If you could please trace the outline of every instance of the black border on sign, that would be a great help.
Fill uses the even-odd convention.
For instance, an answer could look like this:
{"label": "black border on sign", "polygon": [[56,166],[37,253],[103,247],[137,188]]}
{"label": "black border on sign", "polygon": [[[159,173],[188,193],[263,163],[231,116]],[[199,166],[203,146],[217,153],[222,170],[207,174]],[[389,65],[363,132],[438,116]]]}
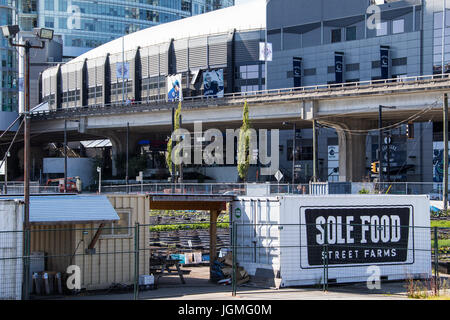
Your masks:
{"label": "black border on sign", "polygon": [[[299,237],[300,252],[299,256],[300,260],[300,270],[305,269],[323,269],[323,266],[313,267],[304,267],[302,264],[302,247],[301,238],[302,232],[301,228],[304,227],[306,231],[306,221],[302,221],[302,209],[314,208],[318,209],[323,208],[348,208],[352,209],[363,208],[404,208],[406,207],[410,209],[411,222],[409,228],[413,229],[411,234],[412,238],[412,262],[381,263],[377,263],[377,265],[385,266],[400,265],[413,265],[415,262],[415,236],[414,231],[415,227],[414,220],[414,205],[390,205],[392,206],[384,205],[361,205],[359,206],[299,206],[299,219],[300,217],[299,231],[300,239]],[[369,263],[369,264],[333,265],[328,265],[328,269],[333,268],[339,268],[362,267],[367,266],[374,265],[374,263]],[[408,252],[407,255],[408,258]]]}

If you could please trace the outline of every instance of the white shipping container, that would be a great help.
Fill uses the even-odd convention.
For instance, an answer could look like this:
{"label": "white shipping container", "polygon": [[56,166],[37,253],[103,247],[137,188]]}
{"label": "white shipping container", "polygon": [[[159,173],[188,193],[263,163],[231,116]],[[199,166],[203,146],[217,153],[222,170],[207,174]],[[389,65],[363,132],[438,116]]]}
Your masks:
{"label": "white shipping container", "polygon": [[23,271],[22,257],[23,247],[23,218],[23,202],[12,200],[0,200],[0,300],[20,300],[21,298]]}
{"label": "white shipping container", "polygon": [[[271,197],[238,197],[232,204],[232,220],[236,225],[237,262],[246,269],[249,274],[254,276],[258,269],[270,270],[281,279],[280,287],[317,284],[323,283],[324,273],[324,257],[328,257],[328,281],[337,283],[366,281],[378,271],[382,280],[395,280],[412,278],[429,278],[431,274],[431,240],[430,233],[429,200],[428,196],[372,195],[356,195],[296,196]],[[376,269],[368,268],[375,265]]]}

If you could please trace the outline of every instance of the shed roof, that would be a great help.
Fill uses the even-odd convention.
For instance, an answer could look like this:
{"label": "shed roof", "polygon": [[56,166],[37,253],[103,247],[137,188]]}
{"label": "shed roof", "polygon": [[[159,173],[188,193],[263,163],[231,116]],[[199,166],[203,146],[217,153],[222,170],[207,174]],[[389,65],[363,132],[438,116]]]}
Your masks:
{"label": "shed roof", "polygon": [[[106,196],[90,195],[54,195],[50,196],[30,196],[30,222],[34,224],[71,224],[80,223],[103,222],[107,222],[119,220],[119,216]],[[0,200],[5,199],[23,199],[23,197],[17,196],[2,196]]]}

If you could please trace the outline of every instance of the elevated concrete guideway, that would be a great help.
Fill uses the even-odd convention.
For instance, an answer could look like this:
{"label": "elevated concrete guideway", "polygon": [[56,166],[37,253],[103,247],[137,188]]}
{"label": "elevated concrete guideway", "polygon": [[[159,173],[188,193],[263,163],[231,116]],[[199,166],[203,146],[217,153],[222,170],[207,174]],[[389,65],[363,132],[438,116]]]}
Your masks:
{"label": "elevated concrete guideway", "polygon": [[[199,97],[185,98],[183,102],[183,125],[188,127],[196,121],[201,121],[207,127],[230,127],[240,126],[242,119],[242,107],[245,101],[249,103],[251,121],[254,125],[264,127],[268,124],[278,127],[281,122],[288,120],[298,121],[301,126],[310,127],[310,120],[314,118],[318,120],[343,116],[359,119],[376,120],[378,116],[378,105],[397,106],[396,110],[385,110],[383,118],[387,120],[403,120],[421,110],[430,108],[429,112],[438,111],[442,105],[442,94],[450,90],[450,77],[438,75],[406,78],[399,82],[393,80],[373,81],[295,88],[260,91],[244,96],[239,93],[227,95],[223,98],[215,99]],[[89,106],[79,108],[61,109],[33,114],[33,133],[43,133],[63,131],[64,119],[82,119],[87,133],[93,130],[126,128],[128,122],[131,127],[147,127],[147,130],[156,132],[163,128],[171,128],[171,109],[177,105],[163,101],[143,102],[127,105]],[[69,123],[68,130],[78,130],[78,124]],[[422,120],[430,118],[428,113]]]}
{"label": "elevated concrete guideway", "polygon": [[[193,132],[194,122],[202,122],[202,130],[216,128],[220,130],[240,128],[242,121],[242,110],[244,102],[248,102],[252,127],[256,129],[281,129],[284,121],[296,122],[298,128],[311,128],[313,119],[334,128],[338,131],[340,150],[340,181],[359,181],[365,174],[365,135],[353,135],[349,130],[369,131],[378,128],[378,105],[393,106],[397,108],[383,110],[383,120],[387,123],[394,123],[411,120],[416,122],[442,119],[443,93],[450,91],[450,75],[435,75],[400,79],[381,80],[307,87],[258,91],[244,96],[240,93],[226,94],[223,98],[215,99],[200,97],[188,97],[183,100],[182,127]],[[64,127],[64,119],[81,121],[68,123],[69,140],[80,139],[84,135],[110,138],[113,144],[113,148],[123,152],[127,122],[130,128],[130,145],[144,137],[165,140],[171,132],[172,108],[176,108],[178,104],[162,101],[142,102],[126,105],[89,106],[36,113],[32,115],[32,133],[39,139],[50,141],[61,140]]]}

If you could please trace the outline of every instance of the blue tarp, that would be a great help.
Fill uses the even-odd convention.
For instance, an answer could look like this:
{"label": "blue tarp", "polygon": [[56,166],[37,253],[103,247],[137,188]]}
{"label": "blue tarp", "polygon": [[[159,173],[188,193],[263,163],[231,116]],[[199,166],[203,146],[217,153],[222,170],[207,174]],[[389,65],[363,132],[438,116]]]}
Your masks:
{"label": "blue tarp", "polygon": [[[102,222],[119,220],[117,213],[106,196],[90,195],[57,195],[53,196],[30,196],[30,222],[36,224],[75,223]],[[17,196],[1,196],[0,200],[5,199],[12,199],[23,200],[23,197]]]}

